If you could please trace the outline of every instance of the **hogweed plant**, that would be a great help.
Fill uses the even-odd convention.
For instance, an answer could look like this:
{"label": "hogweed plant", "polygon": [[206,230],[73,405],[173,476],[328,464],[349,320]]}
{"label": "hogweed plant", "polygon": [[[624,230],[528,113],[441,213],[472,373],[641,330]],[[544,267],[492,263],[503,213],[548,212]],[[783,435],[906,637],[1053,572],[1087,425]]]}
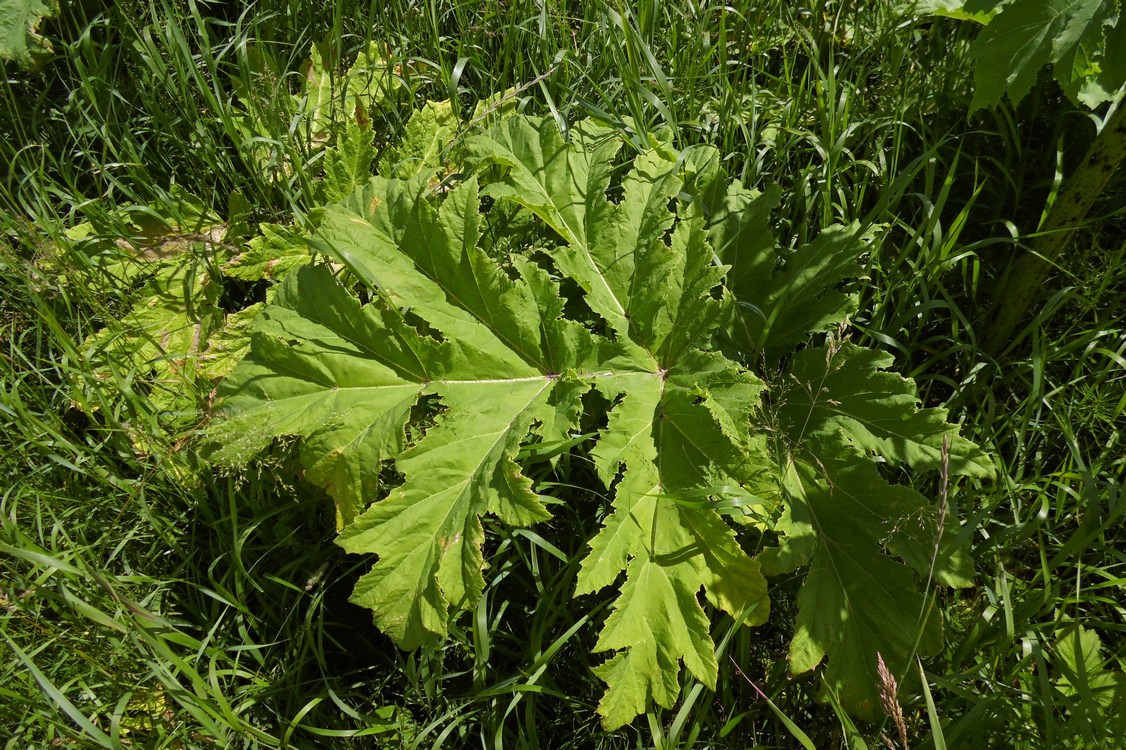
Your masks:
{"label": "hogweed plant", "polygon": [[[780,253],[767,227],[777,196],[726,183],[710,146],[679,151],[656,137],[627,165],[619,133],[586,120],[561,133],[553,120],[512,115],[464,141],[453,177],[428,167],[407,178],[376,177],[325,209],[318,228],[302,241],[319,259],[290,273],[255,319],[248,354],[220,385],[208,434],[215,462],[245,464],[281,436],[297,437],[306,479],[325,488],[337,504],[338,544],[351,553],[373,555],[376,563],[356,584],[351,600],[372,610],[376,625],[406,650],[441,641],[459,615],[473,609],[485,588],[484,516],[520,528],[550,520],[549,504],[520,461],[531,444],[541,456],[569,452],[590,462],[609,507],[582,563],[575,593],[615,597],[594,650],[608,657],[595,671],[607,686],[598,708],[607,729],[620,727],[654,706],[672,707],[681,690],[681,669],[714,688],[719,670],[710,626],[716,609],[752,628],[769,619],[768,577],[805,570],[789,661],[794,674],[823,667],[824,686],[860,716],[874,717],[881,705],[877,649],[895,669],[940,645],[941,629],[923,580],[969,586],[973,565],[957,533],[938,534],[941,517],[932,500],[887,478],[894,467],[939,470],[946,442],[951,475],[990,477],[991,460],[946,421],[943,409],[919,409],[914,383],[888,371],[892,357],[848,342],[847,322],[856,300],[841,287],[859,274],[865,244],[855,227],[835,227],[792,253]],[[593,438],[576,440],[593,423]]]}

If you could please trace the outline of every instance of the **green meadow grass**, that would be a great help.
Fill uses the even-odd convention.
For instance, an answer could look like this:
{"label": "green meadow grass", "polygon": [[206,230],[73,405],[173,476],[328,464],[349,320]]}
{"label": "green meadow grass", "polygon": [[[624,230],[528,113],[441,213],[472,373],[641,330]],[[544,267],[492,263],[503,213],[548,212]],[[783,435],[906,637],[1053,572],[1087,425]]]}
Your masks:
{"label": "green meadow grass", "polygon": [[[678,709],[656,713],[615,734],[603,733],[593,712],[602,687],[589,671],[599,607],[570,597],[596,499],[581,496],[581,467],[537,467],[536,479],[569,500],[540,534],[491,527],[490,582],[478,608],[438,647],[400,653],[346,597],[366,563],[335,548],[331,502],[299,477],[286,445],[243,474],[217,475],[191,449],[201,413],[162,414],[140,374],[125,365],[98,369],[87,338],[127,312],[138,284],[106,269],[146,241],[136,228],[194,220],[177,195],[190,193],[220,217],[248,205],[245,222],[304,222],[314,206],[319,157],[296,121],[269,120],[270,132],[250,138],[238,125],[240,91],[270,98],[296,89],[313,42],[347,62],[371,40],[385,44],[405,83],[404,103],[375,121],[378,146],[393,142],[421,101],[451,99],[463,114],[488,95],[514,88],[521,109],[567,122],[594,115],[640,144],[648,132],[669,131],[680,146],[709,142],[721,149],[728,174],[752,186],[780,185],[784,196],[774,218],[779,238],[796,247],[832,223],[859,221],[872,239],[853,335],[895,354],[900,372],[915,378],[928,405],[946,404],[967,435],[992,450],[1002,477],[994,484],[951,487],[978,561],[977,587],[939,596],[948,646],[922,665],[929,691],[901,695],[909,747],[1111,747],[1126,741],[1113,699],[1126,656],[1126,496],[1126,239],[1122,179],[1115,183],[1016,340],[995,359],[979,351],[994,283],[1038,225],[1058,164],[1080,156],[1094,129],[1046,84],[1018,108],[969,114],[971,26],[902,15],[893,3],[634,3],[562,1],[330,3],[263,1],[253,5],[135,0],[68,4],[43,27],[56,51],[35,73],[5,67],[0,106],[0,233],[0,732],[6,748],[389,747],[697,748],[902,746],[893,722],[859,726],[807,680],[788,677],[785,658],[797,580],[775,581],[770,625],[715,634],[725,656],[716,693],[686,683]],[[1081,631],[1101,637],[1101,660],[1074,658]],[[74,241],[64,232],[85,221],[104,242]],[[254,160],[262,147],[284,168],[275,179]],[[937,477],[910,477],[922,492],[937,497]],[[200,273],[210,273],[207,244],[195,242]],[[225,293],[250,298],[264,290],[240,286]]]}

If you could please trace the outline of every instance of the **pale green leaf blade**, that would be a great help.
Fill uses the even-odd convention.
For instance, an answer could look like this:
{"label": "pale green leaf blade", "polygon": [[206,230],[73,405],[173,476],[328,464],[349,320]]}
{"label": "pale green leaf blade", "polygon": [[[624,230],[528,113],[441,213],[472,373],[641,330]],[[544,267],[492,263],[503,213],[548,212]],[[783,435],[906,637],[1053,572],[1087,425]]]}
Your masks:
{"label": "pale green leaf blade", "polygon": [[652,463],[656,458],[656,447],[653,441],[653,428],[657,407],[662,397],[663,383],[657,375],[648,373],[632,373],[598,379],[597,386],[611,401],[622,399],[610,411],[607,427],[600,434],[592,455],[600,479],[609,488],[623,465]]}
{"label": "pale green leaf blade", "polygon": [[421,441],[395,461],[405,483],[386,499],[374,504],[341,533],[337,543],[350,552],[377,552],[380,561],[357,584],[351,600],[374,611],[377,624],[404,648],[414,648],[445,634],[450,610],[461,611],[473,606],[484,588],[481,516],[490,511],[509,523],[525,525],[550,517],[532,491],[529,480],[520,477],[513,458],[532,421],[545,404],[553,386],[552,380],[544,378],[502,384],[446,383],[433,386],[447,410]]}
{"label": "pale green leaf blade", "polygon": [[226,316],[221,327],[210,335],[206,350],[200,358],[198,370],[202,376],[216,381],[228,375],[249,350],[252,324],[265,305],[261,303],[256,303]]}
{"label": "pale green leaf blade", "polygon": [[360,51],[352,65],[341,75],[337,69],[338,61],[336,52],[328,42],[310,45],[310,57],[304,67],[303,91],[295,99],[295,108],[311,148],[320,149],[328,145],[336,132],[335,123],[356,117],[357,109],[367,117],[374,117],[392,102],[404,84],[388,58],[388,52],[385,46],[373,41]]}
{"label": "pale green leaf blade", "polygon": [[343,110],[346,116],[351,115],[359,105],[365,113],[373,117],[393,105],[405,87],[400,67],[391,61],[391,52],[387,45],[372,40],[357,56],[353,64],[345,74]]}
{"label": "pale green leaf blade", "polygon": [[296,108],[309,144],[313,148],[322,148],[327,144],[331,136],[334,113],[334,100],[336,96],[338,83],[333,56],[328,49],[328,45],[311,44],[309,58],[303,67],[303,90],[296,100]]}
{"label": "pale green leaf blade", "polygon": [[[395,330],[395,320],[371,308],[362,308],[323,267],[302,268],[284,282],[273,303],[257,317],[249,354],[220,386],[213,416],[216,422],[207,435],[214,449],[213,461],[241,464],[265,448],[274,437],[291,436],[306,438],[302,446],[302,459],[308,468],[308,478],[323,485],[336,502],[338,527],[343,527],[378,494],[380,463],[403,449],[403,428],[424,382],[440,371],[440,348],[419,338],[408,329]],[[387,344],[375,351],[371,345],[382,341]]]}
{"label": "pale green leaf blade", "polygon": [[1082,625],[1076,624],[1063,629],[1057,637],[1052,649],[1054,657],[1051,669],[1054,684],[1065,699],[1061,703],[1069,708],[1069,728],[1074,736],[1084,735],[1088,741],[1108,747],[1121,745],[1126,736],[1126,718],[1119,709],[1126,700],[1126,675],[1119,669],[1113,669],[1114,661],[1108,660],[1104,652],[1103,643],[1097,632]]}
{"label": "pale green leaf blade", "polygon": [[[326,487],[337,501],[340,522],[345,528],[338,541],[352,552],[377,552],[380,561],[357,585],[355,600],[371,607],[381,628],[406,647],[414,647],[445,634],[449,616],[473,606],[482,589],[482,515],[489,513],[510,524],[528,525],[549,517],[514,458],[530,432],[565,440],[588,384],[570,372],[598,348],[579,324],[559,319],[563,306],[556,285],[544,271],[526,263],[510,276],[477,246],[479,213],[476,184],[471,179],[450,193],[437,210],[426,201],[424,181],[376,180],[325,214],[317,244],[341,259],[378,294],[374,303],[363,307],[324,267],[301,269],[286,280],[273,303],[261,314],[250,354],[226,383],[214,440],[233,439],[253,424],[256,435],[218,454],[234,462],[262,448],[273,434],[303,437],[301,457],[310,480]],[[404,430],[416,409],[437,409],[424,437],[411,448]],[[392,458],[404,480],[388,497],[379,501],[381,461]]]}
{"label": "pale green leaf blade", "polygon": [[1081,99],[1085,105],[1093,108],[1097,106],[1096,102],[1109,101],[1123,84],[1126,84],[1126,56],[1120,52],[1126,48],[1126,10],[1120,9],[1119,15],[1114,25],[1105,30],[1105,40],[1099,64],[1099,75],[1088,83],[1089,89],[1083,92]]}
{"label": "pale green leaf blade", "polygon": [[317,238],[318,246],[341,261],[367,284],[384,293],[393,304],[416,313],[462,353],[467,376],[501,372],[530,375],[545,358],[540,346],[539,310],[525,284],[513,283],[476,245],[480,233],[476,185],[471,180],[451,193],[438,211],[425,201],[426,180],[418,179],[407,181],[382,181],[384,200],[373,199],[374,212],[366,219],[341,206],[328,209]]}
{"label": "pale green leaf blade", "polygon": [[634,289],[629,300],[635,339],[656,352],[657,359],[665,369],[674,368],[682,357],[695,350],[710,348],[726,305],[731,299],[720,290],[727,268],[713,262],[715,253],[708,242],[703,219],[698,205],[692,204],[685,210],[672,234],[669,248],[660,242],[648,256],[640,255],[640,273],[635,274]]}
{"label": "pale green leaf blade", "polygon": [[[162,424],[175,431],[188,426],[194,419],[199,398],[210,390],[210,384],[200,383],[204,351],[213,332],[222,326],[223,316],[217,305],[222,288],[203,266],[186,255],[154,264],[143,264],[153,271],[136,295],[133,307],[119,320],[114,320],[83,343],[90,362],[92,378],[103,383],[132,382],[138,387],[148,388],[148,401],[160,413]],[[133,436],[136,450],[147,453],[153,449],[150,439],[138,430]],[[88,386],[93,383],[84,377],[80,384]]]}
{"label": "pale green leaf blade", "polygon": [[582,123],[571,130],[570,141],[565,140],[552,120],[514,117],[503,120],[487,133],[470,138],[466,144],[466,163],[477,170],[495,164],[504,171],[500,179],[488,185],[487,192],[495,197],[513,200],[538,216],[570,245],[583,247],[588,233],[588,224],[606,204],[605,193],[610,177],[610,165],[622,142],[608,129]]}
{"label": "pale green leaf blade", "polygon": [[[378,188],[370,199],[354,199],[326,213],[318,240],[322,248],[341,260],[363,280],[384,293],[393,303],[423,318],[464,354],[465,373],[525,375],[540,372],[560,374],[592,346],[590,336],[576,323],[558,318],[563,306],[556,287],[542,271],[529,264],[520,265],[525,277],[513,279],[478,246],[480,227],[479,201],[476,183],[472,178],[451,191],[437,211],[425,201],[426,180],[416,179],[408,181],[372,181]],[[371,212],[362,218],[356,215],[356,202],[364,203]]]}
{"label": "pale green leaf blade", "polygon": [[623,181],[621,202],[616,204],[609,203],[602,194],[576,194],[573,199],[596,207],[582,237],[554,251],[553,256],[561,270],[580,282],[593,309],[621,334],[626,335],[650,351],[657,350],[660,335],[655,318],[661,312],[659,286],[653,287],[654,280],[678,280],[675,252],[669,252],[662,241],[663,234],[671,228],[675,217],[668,209],[668,202],[678,194],[681,183],[674,170],[675,160],[665,153],[654,150],[638,154]]}
{"label": "pale green leaf blade", "polygon": [[515,115],[520,102],[519,91],[513,87],[502,91],[498,91],[477,101],[468,124],[474,127],[491,127],[503,120]]}
{"label": "pale green leaf blade", "polygon": [[595,458],[601,460],[609,456],[627,467],[615,488],[614,510],[591,544],[591,552],[583,561],[576,590],[579,594],[609,586],[625,568],[628,577],[595,650],[625,650],[597,671],[609,685],[599,709],[609,729],[630,720],[650,701],[668,708],[678,695],[678,658],[703,684],[714,686],[716,665],[706,617],[697,598],[702,587],[711,604],[736,617],[749,607],[748,624],[764,622],[769,608],[765,581],[757,564],[740,549],[730,528],[714,510],[679,500],[683,494],[737,481],[727,471],[741,463],[743,441],[732,441],[730,416],[721,407],[709,408],[698,393],[640,374],[631,379],[652,378],[636,384],[611,414],[611,422],[599,441],[613,441],[613,448]]}
{"label": "pale green leaf blade", "polygon": [[707,218],[708,235],[720,261],[729,267],[725,284],[735,298],[726,332],[726,346],[743,359],[764,350],[770,363],[775,361],[813,333],[831,331],[855,309],[855,297],[839,290],[843,282],[860,277],[862,270],[857,260],[866,248],[856,226],[827,228],[816,239],[784,257],[784,265],[776,270],[780,258],[768,225],[769,217],[781,198],[781,190],[774,186],[763,192],[745,189],[738,180],[728,185],[720,177],[717,157],[710,148],[691,152],[697,172],[691,184]]}
{"label": "pale green leaf blade", "polygon": [[[622,144],[609,130],[584,124],[571,130],[571,140],[566,142],[550,119],[537,120],[508,118],[483,135],[468,139],[465,155],[467,164],[478,171],[493,165],[504,170],[501,176],[487,186],[487,192],[497,198],[510,200],[533,212],[561,237],[565,244],[554,255],[562,270],[580,283],[585,291],[587,303],[625,339],[630,329],[624,288],[632,278],[634,245],[619,247],[616,242],[620,213],[606,198],[611,161]],[[634,229],[657,231],[651,223]],[[672,221],[666,210],[659,221]],[[592,243],[599,242],[598,257]]]}
{"label": "pale green leaf blade", "polygon": [[[654,430],[661,476],[665,486],[679,490],[691,490],[747,482],[753,475],[758,465],[769,462],[762,435],[749,434],[747,414],[735,419],[705,390],[699,387],[681,388],[671,381],[665,388],[655,417]],[[756,390],[749,382],[749,388]]]}
{"label": "pale green leaf blade", "polygon": [[290,228],[275,224],[263,223],[260,227],[261,234],[250,240],[242,251],[229,260],[223,267],[224,274],[232,278],[250,281],[265,279],[282,279],[293,269],[309,263],[312,259],[307,242]]}
{"label": "pale green leaf blade", "polygon": [[325,151],[323,188],[325,199],[330,202],[338,201],[369,181],[376,152],[373,140],[374,136],[369,119],[361,106],[357,105],[353,112],[345,112],[342,124],[335,129],[335,143]]}
{"label": "pale green leaf blade", "polygon": [[1116,86],[1108,91],[1103,89],[1101,84],[1107,81],[1101,66],[1104,60],[1113,67],[1112,60],[1121,55],[1121,50],[1108,45],[1107,28],[1115,22],[1117,0],[1096,2],[1080,0],[1066,10],[1066,18],[1058,35],[1052,42],[1052,57],[1053,75],[1071,100],[1095,108],[1112,99],[1117,92],[1117,87],[1126,84],[1126,78],[1119,79]]}
{"label": "pale green leaf blade", "polygon": [[745,188],[738,179],[729,183],[723,179],[718,150],[711,146],[685,150],[685,159],[690,171],[685,187],[700,204],[707,221],[709,239],[720,262],[729,267],[725,285],[736,299],[752,304],[761,296],[761,280],[772,274],[777,258],[775,240],[769,226],[770,213],[781,201],[782,191],[775,185],[762,192]]}
{"label": "pale green leaf blade", "polygon": [[[920,15],[936,15],[961,20],[975,21],[986,25],[996,12],[990,7],[976,7],[971,3],[968,8],[965,0],[908,0],[902,4],[902,10]],[[984,4],[991,6],[999,4],[999,2],[990,2]],[[978,2],[977,6],[983,5]]]}
{"label": "pale green leaf blade", "polygon": [[[473,606],[483,590],[483,515],[493,515],[505,523],[527,525],[548,517],[517,459],[535,455],[536,441],[572,446],[595,404],[609,404],[610,414],[590,454],[614,505],[581,567],[577,591],[599,590],[626,575],[626,585],[600,641],[600,650],[618,651],[602,672],[609,681],[602,714],[610,725],[629,720],[653,702],[668,706],[677,696],[680,663],[705,684],[714,684],[716,668],[705,602],[754,624],[768,612],[765,581],[721,514],[751,495],[743,485],[770,471],[765,435],[750,430],[765,386],[741,366],[710,350],[726,298],[720,285],[726,270],[716,261],[702,204],[683,204],[677,155],[664,145],[639,156],[623,178],[620,202],[607,199],[610,161],[621,142],[611,131],[579,125],[565,142],[551,124],[514,116],[472,143],[474,166],[494,197],[538,217],[564,244],[555,248],[508,246],[484,239],[475,177],[448,191],[422,176],[408,180],[374,178],[325,212],[312,245],[344,264],[339,281],[324,267],[297,270],[261,314],[250,352],[227,381],[215,436],[244,442],[226,450],[235,461],[265,446],[273,434],[299,436],[307,477],[335,493],[346,528],[339,540],[349,551],[375,553],[379,560],[358,585],[354,599],[372,608],[379,626],[408,648],[440,638],[458,613]],[[389,491],[379,486],[381,463],[392,458],[402,483]],[[373,302],[361,306],[349,290],[359,280]]]}
{"label": "pale green leaf blade", "polygon": [[789,573],[809,564],[818,546],[818,533],[806,484],[794,461],[788,461],[780,483],[788,501],[782,514],[775,524],[774,531],[780,536],[780,543],[775,547],[767,548],[756,557],[765,575],[774,576]]}
{"label": "pale green leaf blade", "polygon": [[[1126,696],[1126,675],[1122,671],[1113,669],[1113,663],[1106,658],[1102,641],[1097,632],[1081,625],[1074,625],[1061,632],[1052,647],[1057,659],[1052,670],[1055,683],[1064,695],[1078,697],[1079,712],[1089,721],[1107,717],[1104,711],[1121,705]],[[1116,715],[1115,722],[1118,726],[1112,729],[1120,734],[1126,729],[1126,719]]]}
{"label": "pale green leaf blade", "polygon": [[618,556],[605,554],[607,537],[620,546],[623,538],[632,549],[632,558],[626,567],[626,580],[594,650],[620,652],[595,671],[609,686],[598,708],[607,729],[615,729],[631,720],[651,703],[670,708],[679,694],[679,664],[681,660],[692,675],[709,687],[714,687],[717,669],[708,620],[697,598],[701,587],[708,587],[709,599],[735,616],[752,604],[757,605],[747,620],[749,624],[761,623],[767,615],[766,586],[756,564],[739,549],[730,528],[712,511],[683,508],[667,492],[653,465],[637,464],[627,470],[616,490],[615,511],[597,538],[580,574],[578,592],[589,590],[593,581],[605,580],[611,570],[616,578],[622,569]]}
{"label": "pale green leaf blade", "polygon": [[[577,127],[569,144],[558,139],[551,122],[544,120],[536,131],[512,118],[468,146],[471,164],[500,164],[508,169],[489,189],[490,193],[528,207],[558,232],[565,243],[549,251],[560,271],[579,282],[587,302],[619,335],[650,353],[639,358],[652,360],[649,371],[671,367],[689,348],[708,344],[723,304],[710,296],[723,279],[724,269],[714,264],[715,253],[707,243],[702,208],[689,206],[674,230],[675,213],[669,209],[683,185],[676,153],[660,146],[639,154],[622,180],[620,201],[614,204],[605,197],[608,176],[605,169],[590,171],[585,160],[590,148],[594,158],[609,158],[614,150],[596,145],[606,138],[601,132]],[[505,158],[482,156],[488,148],[496,149],[499,143]]]}
{"label": "pale green leaf blade", "polygon": [[791,667],[795,672],[808,671],[828,656],[825,682],[850,710],[871,718],[879,704],[876,652],[905,666],[917,639],[923,652],[936,647],[942,637],[915,581],[932,579],[951,585],[969,585],[973,568],[954,517],[910,488],[890,485],[875,471],[870,454],[918,469],[938,469],[948,460],[951,474],[991,477],[994,466],[973,442],[959,438],[942,409],[919,409],[914,383],[884,370],[893,363],[890,355],[831,340],[829,347],[804,349],[793,356],[786,382],[777,394],[779,423],[791,456],[782,485],[789,504],[775,531],[783,535],[780,546],[759,556],[765,570],[775,575],[808,563],[810,567],[799,600],[798,631],[791,645]]}
{"label": "pale green leaf blade", "polygon": [[755,374],[718,352],[694,350],[680,360],[667,374],[670,383],[684,389],[706,391],[709,398],[709,403],[713,402],[724,409],[732,421],[738,425],[738,429],[746,431],[748,417],[761,411],[762,397],[767,388],[765,383]]}

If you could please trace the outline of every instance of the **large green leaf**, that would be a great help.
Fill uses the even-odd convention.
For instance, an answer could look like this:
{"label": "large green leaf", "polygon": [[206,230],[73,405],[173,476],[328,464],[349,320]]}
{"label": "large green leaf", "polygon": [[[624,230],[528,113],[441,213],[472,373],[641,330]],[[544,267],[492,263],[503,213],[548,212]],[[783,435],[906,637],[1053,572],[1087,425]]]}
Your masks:
{"label": "large green leaf", "polygon": [[[596,671],[608,687],[598,709],[607,728],[619,727],[654,705],[672,707],[683,683],[682,664],[692,678],[712,687],[718,674],[710,608],[752,624],[763,622],[769,609],[762,570],[782,574],[808,566],[791,653],[792,669],[805,672],[827,657],[826,682],[854,709],[872,712],[876,648],[894,665],[934,646],[940,634],[927,614],[921,578],[964,586],[973,574],[953,518],[915,491],[887,483],[875,461],[985,478],[993,467],[936,409],[919,409],[913,383],[887,371],[888,356],[837,342],[815,349],[808,340],[844,325],[855,300],[840,287],[859,273],[860,243],[853,228],[828,230],[812,243],[780,257],[765,227],[778,195],[723,183],[714,149],[678,153],[660,142],[626,162],[617,133],[583,121],[563,136],[551,121],[513,116],[463,143],[463,182],[451,190],[431,180],[432,171],[402,168],[403,179],[374,178],[320,213],[310,246],[337,262],[296,268],[258,317],[248,354],[221,386],[212,435],[220,461],[243,463],[280,436],[298,437],[306,476],[335,498],[343,548],[378,558],[356,587],[352,600],[371,608],[379,626],[405,648],[440,640],[456,616],[474,606],[485,588],[485,516],[523,527],[549,518],[547,508],[518,462],[528,441],[569,445],[592,420],[603,425],[585,451],[611,503],[580,567],[576,593],[615,597],[595,650],[609,657]],[[780,545],[751,560],[725,516],[755,504],[780,537]],[[765,383],[743,363],[760,364],[776,385],[764,410]],[[423,163],[432,157],[425,134],[441,131],[420,120]],[[497,237],[498,227],[519,227],[511,237]],[[761,313],[753,322],[735,309]]]}
{"label": "large green leaf", "polygon": [[744,188],[739,180],[727,185],[719,169],[718,152],[713,148],[696,148],[686,152],[684,158],[692,167],[696,197],[707,217],[709,237],[720,261],[730,267],[725,284],[735,298],[724,332],[727,348],[750,360],[761,354],[772,365],[812,334],[834,330],[855,309],[855,296],[841,291],[842,282],[860,276],[859,256],[865,249],[856,227],[830,227],[811,242],[781,257],[769,227],[769,215],[780,199],[781,191],[775,187],[762,192]]}
{"label": "large green leaf", "polygon": [[[762,383],[734,361],[706,352],[726,300],[714,295],[725,270],[713,264],[703,218],[695,208],[684,209],[679,221],[669,205],[682,188],[675,161],[656,151],[640,155],[624,181],[621,202],[606,199],[607,159],[617,145],[580,138],[565,143],[551,122],[512,118],[469,146],[471,166],[493,165],[492,196],[535,210],[562,242],[547,253],[500,263],[482,249],[479,190],[472,177],[440,199],[424,175],[409,180],[376,180],[325,213],[314,245],[337,259],[376,295],[366,306],[322,265],[295,270],[259,317],[250,352],[221,388],[220,423],[213,433],[222,460],[242,462],[280,434],[300,437],[307,478],[326,487],[337,503],[345,550],[377,554],[378,562],[357,584],[352,600],[371,608],[380,627],[408,649],[443,636],[453,616],[474,606],[484,587],[483,515],[524,526],[550,517],[516,460],[521,443],[534,434],[545,440],[566,440],[579,429],[585,392],[595,387],[613,407],[592,454],[612,497],[614,507],[583,566],[578,590],[595,591],[626,577],[597,649],[616,653],[599,671],[609,686],[600,710],[608,727],[623,725],[652,703],[671,707],[679,692],[679,662],[708,686],[716,682],[716,663],[701,591],[712,605],[754,624],[767,616],[765,581],[719,512],[698,499],[734,487],[767,464],[764,439],[751,434],[749,416],[759,408]],[[604,322],[569,317],[554,273],[576,279]],[[402,483],[388,491],[380,483],[385,460],[392,460]],[[579,181],[555,173],[559,159],[584,175]]]}
{"label": "large green leaf", "polygon": [[795,355],[791,364],[789,383],[779,397],[780,415],[791,427],[790,436],[797,445],[821,454],[836,451],[840,435],[858,450],[878,455],[889,461],[921,469],[938,469],[943,461],[943,440],[949,445],[948,460],[951,474],[985,478],[993,475],[993,463],[973,442],[958,436],[957,427],[946,422],[946,411],[939,408],[919,409],[915,386],[912,381],[887,370],[894,362],[889,354],[848,343],[838,343],[830,347],[806,349]]}
{"label": "large green leaf", "polygon": [[[819,457],[817,464],[796,459],[786,483],[793,519],[801,519],[801,525],[791,522],[779,552],[760,558],[769,574],[781,573],[800,563],[810,567],[798,598],[797,630],[790,648],[790,669],[795,673],[807,672],[829,657],[824,676],[825,686],[834,689],[851,711],[871,720],[879,713],[878,651],[901,672],[915,651],[931,653],[942,643],[938,619],[930,612],[911,567],[926,567],[933,540],[934,507],[925,498],[908,488],[889,485],[864,463]],[[929,533],[921,538],[905,534],[901,526],[914,518],[929,522]],[[939,564],[968,563],[963,551],[945,545]],[[901,563],[882,551],[884,546],[907,551],[912,565]]]}
{"label": "large green leaf", "polygon": [[972,566],[955,517],[914,490],[889,484],[877,471],[873,458],[918,469],[946,469],[951,473],[983,478],[993,476],[992,462],[972,443],[959,437],[941,409],[918,409],[914,383],[884,369],[891,365],[891,356],[846,343],[832,342],[828,347],[805,349],[794,356],[784,384],[777,393],[780,435],[788,457],[783,486],[789,504],[778,525],[782,544],[759,555],[767,574],[781,574],[809,564],[809,572],[799,596],[798,629],[790,648],[791,668],[796,674],[814,669],[826,656],[825,685],[835,690],[849,710],[873,719],[880,708],[877,651],[897,669],[907,667],[914,652],[928,653],[939,647],[941,636],[934,613],[929,611],[918,581],[932,578],[948,585],[967,586],[972,582]]}

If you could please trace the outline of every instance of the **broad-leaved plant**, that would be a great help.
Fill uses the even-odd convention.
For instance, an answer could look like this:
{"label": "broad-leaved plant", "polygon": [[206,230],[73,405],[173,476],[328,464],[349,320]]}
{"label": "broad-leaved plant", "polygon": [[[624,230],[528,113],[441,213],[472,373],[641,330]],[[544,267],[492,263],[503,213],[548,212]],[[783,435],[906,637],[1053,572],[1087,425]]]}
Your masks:
{"label": "broad-leaved plant", "polygon": [[[889,370],[891,357],[847,342],[847,319],[856,301],[841,285],[858,275],[863,243],[855,227],[834,228],[795,252],[780,252],[768,230],[769,211],[779,198],[724,181],[714,148],[677,149],[657,140],[627,164],[618,133],[585,120],[563,135],[552,120],[511,115],[461,144],[458,174],[439,181],[433,168],[374,178],[325,210],[306,244],[324,259],[292,270],[256,319],[248,355],[221,384],[210,431],[220,463],[243,464],[283,435],[298,438],[306,478],[324,487],[336,502],[341,547],[375,561],[356,584],[351,600],[372,610],[377,625],[407,650],[441,640],[456,617],[473,608],[485,588],[484,516],[521,528],[549,520],[549,507],[520,462],[522,446],[572,446],[584,425],[601,424],[595,436],[575,449],[591,460],[610,507],[581,564],[575,595],[600,592],[615,598],[594,650],[607,656],[596,673],[607,685],[599,709],[607,728],[619,727],[654,705],[671,707],[681,691],[681,669],[711,688],[719,675],[710,617],[716,609],[751,627],[769,618],[767,576],[806,570],[789,661],[795,673],[810,671],[827,659],[823,681],[853,709],[871,716],[878,705],[877,651],[901,667],[917,652],[935,648],[941,636],[922,580],[967,586],[973,573],[953,519],[934,501],[888,479],[899,466],[987,478],[992,463],[935,409],[919,409],[914,384]],[[748,541],[765,535],[770,549],[753,557]]]}

